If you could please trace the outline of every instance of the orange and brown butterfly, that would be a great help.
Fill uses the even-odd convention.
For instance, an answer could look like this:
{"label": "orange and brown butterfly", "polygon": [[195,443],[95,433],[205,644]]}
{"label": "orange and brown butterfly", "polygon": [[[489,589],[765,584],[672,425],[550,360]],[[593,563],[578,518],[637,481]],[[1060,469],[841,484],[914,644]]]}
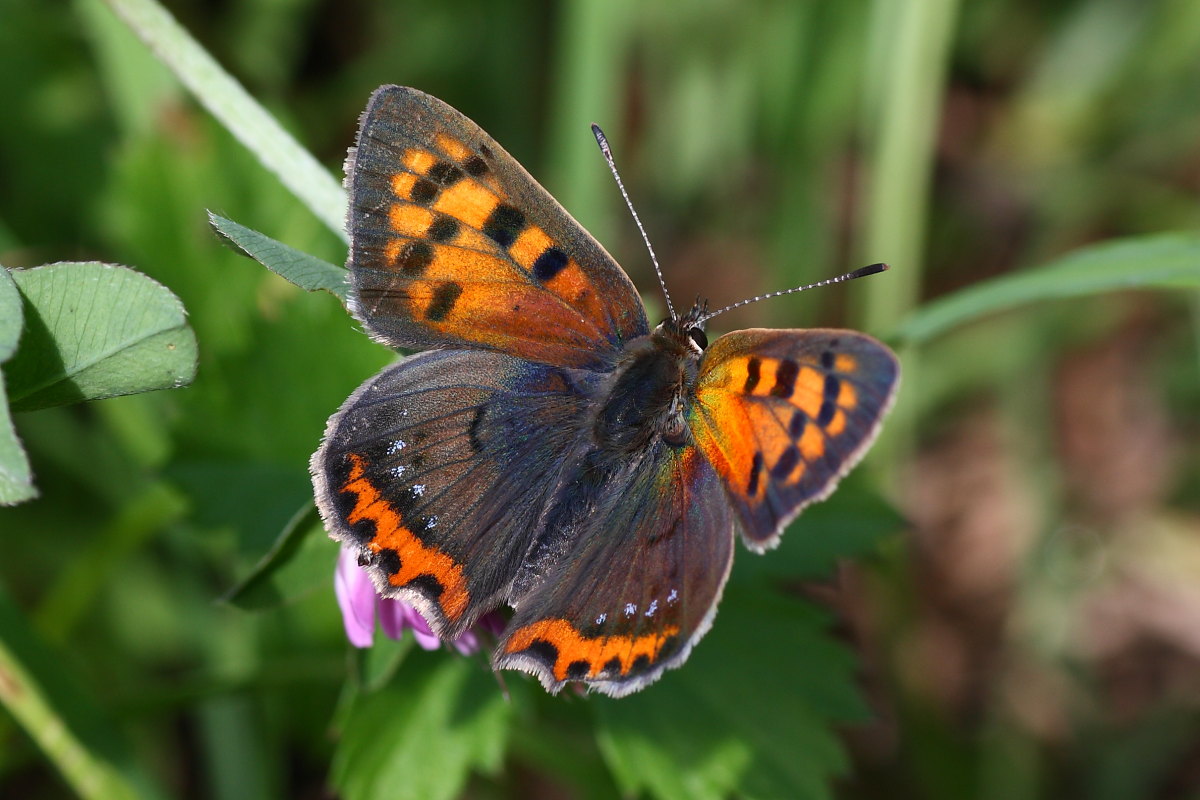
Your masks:
{"label": "orange and brown butterfly", "polygon": [[514,609],[491,658],[495,667],[525,670],[553,693],[572,681],[617,697],[636,691],[683,662],[711,624],[730,566],[737,531],[751,550],[768,550],[803,506],[825,497],[870,444],[897,388],[898,362],[886,346],[859,332],[826,329],[737,331],[708,344],[703,329],[710,315],[700,305],[651,329],[639,296],[620,266],[513,158],[475,124],[445,103],[414,89],[387,85],[373,93],[348,160],[351,309],[374,338],[391,347],[418,351],[366,381],[333,416],[311,465],[317,502],[332,537],[355,548],[381,594],[413,603],[440,637],[452,640],[498,606]]}

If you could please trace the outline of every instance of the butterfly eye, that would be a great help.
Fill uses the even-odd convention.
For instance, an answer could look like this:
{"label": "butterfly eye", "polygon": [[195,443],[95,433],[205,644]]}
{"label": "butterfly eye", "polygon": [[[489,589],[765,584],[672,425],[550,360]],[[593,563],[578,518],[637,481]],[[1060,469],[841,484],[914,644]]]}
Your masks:
{"label": "butterfly eye", "polygon": [[702,350],[706,348],[708,344],[708,340],[704,331],[698,327],[693,327],[688,330],[687,334],[692,341]]}

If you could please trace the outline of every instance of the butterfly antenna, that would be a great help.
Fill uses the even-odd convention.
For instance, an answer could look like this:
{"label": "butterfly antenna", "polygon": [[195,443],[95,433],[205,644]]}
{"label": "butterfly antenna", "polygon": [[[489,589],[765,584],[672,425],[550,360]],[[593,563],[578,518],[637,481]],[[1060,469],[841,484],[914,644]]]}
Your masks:
{"label": "butterfly antenna", "polygon": [[857,269],[848,273],[814,283],[768,293],[737,302],[713,312],[703,314],[696,324],[701,324],[714,317],[734,309],[759,301],[800,292],[811,289],[839,283],[879,273],[888,270],[889,266],[884,263],[877,263]]}
{"label": "butterfly antenna", "polygon": [[616,166],[606,137],[600,127],[593,123],[591,129],[612,173],[629,210],[633,217],[647,248],[663,291],[669,313],[672,320],[677,319],[662,272],[646,232],[624,186]]}

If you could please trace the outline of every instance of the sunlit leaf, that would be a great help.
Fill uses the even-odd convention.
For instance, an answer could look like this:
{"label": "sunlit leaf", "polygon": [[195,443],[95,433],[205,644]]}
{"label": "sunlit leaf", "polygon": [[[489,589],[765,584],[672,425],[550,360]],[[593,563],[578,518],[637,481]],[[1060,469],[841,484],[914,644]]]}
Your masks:
{"label": "sunlit leaf", "polygon": [[[12,424],[5,387],[4,373],[0,370],[0,505],[12,505],[35,497],[37,493],[32,482],[32,474],[28,459]],[[22,301],[19,293],[7,270],[0,267],[0,365],[15,352],[21,332],[23,318]]]}
{"label": "sunlit leaf", "polygon": [[461,796],[471,772],[492,773],[499,769],[505,751],[514,706],[505,699],[493,676],[476,662],[445,652],[409,655],[395,681],[376,692],[357,694],[344,720],[342,736],[331,770],[333,785],[346,800],[450,800]]}
{"label": "sunlit leaf", "polygon": [[601,749],[625,795],[647,795],[664,800],[745,796],[804,798],[831,798],[830,779],[846,770],[848,761],[833,727],[865,718],[865,708],[853,681],[854,663],[848,651],[829,637],[827,616],[806,602],[744,583],[730,586],[711,632],[698,644],[688,663],[638,694],[617,701],[596,697]]}
{"label": "sunlit leaf", "polygon": [[807,510],[788,528],[778,549],[760,557],[739,546],[732,575],[711,631],[700,642],[686,664],[636,695],[615,701],[596,697],[601,748],[621,788],[630,795],[668,799],[743,796],[829,798],[829,780],[848,766],[834,727],[865,718],[865,708],[854,679],[855,664],[848,650],[828,635],[829,616],[793,593],[798,581],[827,577],[838,559],[870,552],[885,537],[901,530],[901,519],[858,479],[851,479],[830,499]]}
{"label": "sunlit leaf", "polygon": [[292,283],[308,291],[323,290],[335,294],[345,305],[349,288],[346,270],[279,242],[261,233],[224,218],[210,211],[208,215],[214,231],[231,247],[251,258]]}
{"label": "sunlit leaf", "polygon": [[122,266],[93,262],[81,263],[65,262],[11,273],[24,300],[25,324],[19,348],[5,367],[13,410],[25,410],[187,385],[195,375],[197,353],[195,336],[187,325],[182,304],[167,288],[144,275]]}

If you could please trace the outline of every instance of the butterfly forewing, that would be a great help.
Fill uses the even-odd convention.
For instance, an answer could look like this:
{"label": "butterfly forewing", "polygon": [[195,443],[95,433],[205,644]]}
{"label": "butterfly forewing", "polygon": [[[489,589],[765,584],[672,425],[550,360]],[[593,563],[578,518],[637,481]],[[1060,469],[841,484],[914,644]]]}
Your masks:
{"label": "butterfly forewing", "polygon": [[739,331],[719,338],[705,353],[689,418],[698,445],[719,472],[739,517],[746,544],[758,551],[776,544],[783,527],[806,505],[827,496],[868,447],[892,401],[898,377],[898,363],[890,350],[869,336],[846,330],[754,330]]}
{"label": "butterfly forewing", "polygon": [[362,119],[357,144],[347,164],[350,210],[352,307],[375,337],[392,346],[413,349],[460,345],[505,352],[538,362],[575,367],[606,368],[624,343],[648,332],[644,312],[633,284],[605,251],[513,158],[475,124],[441,101],[408,87],[385,86],[375,92]]}

